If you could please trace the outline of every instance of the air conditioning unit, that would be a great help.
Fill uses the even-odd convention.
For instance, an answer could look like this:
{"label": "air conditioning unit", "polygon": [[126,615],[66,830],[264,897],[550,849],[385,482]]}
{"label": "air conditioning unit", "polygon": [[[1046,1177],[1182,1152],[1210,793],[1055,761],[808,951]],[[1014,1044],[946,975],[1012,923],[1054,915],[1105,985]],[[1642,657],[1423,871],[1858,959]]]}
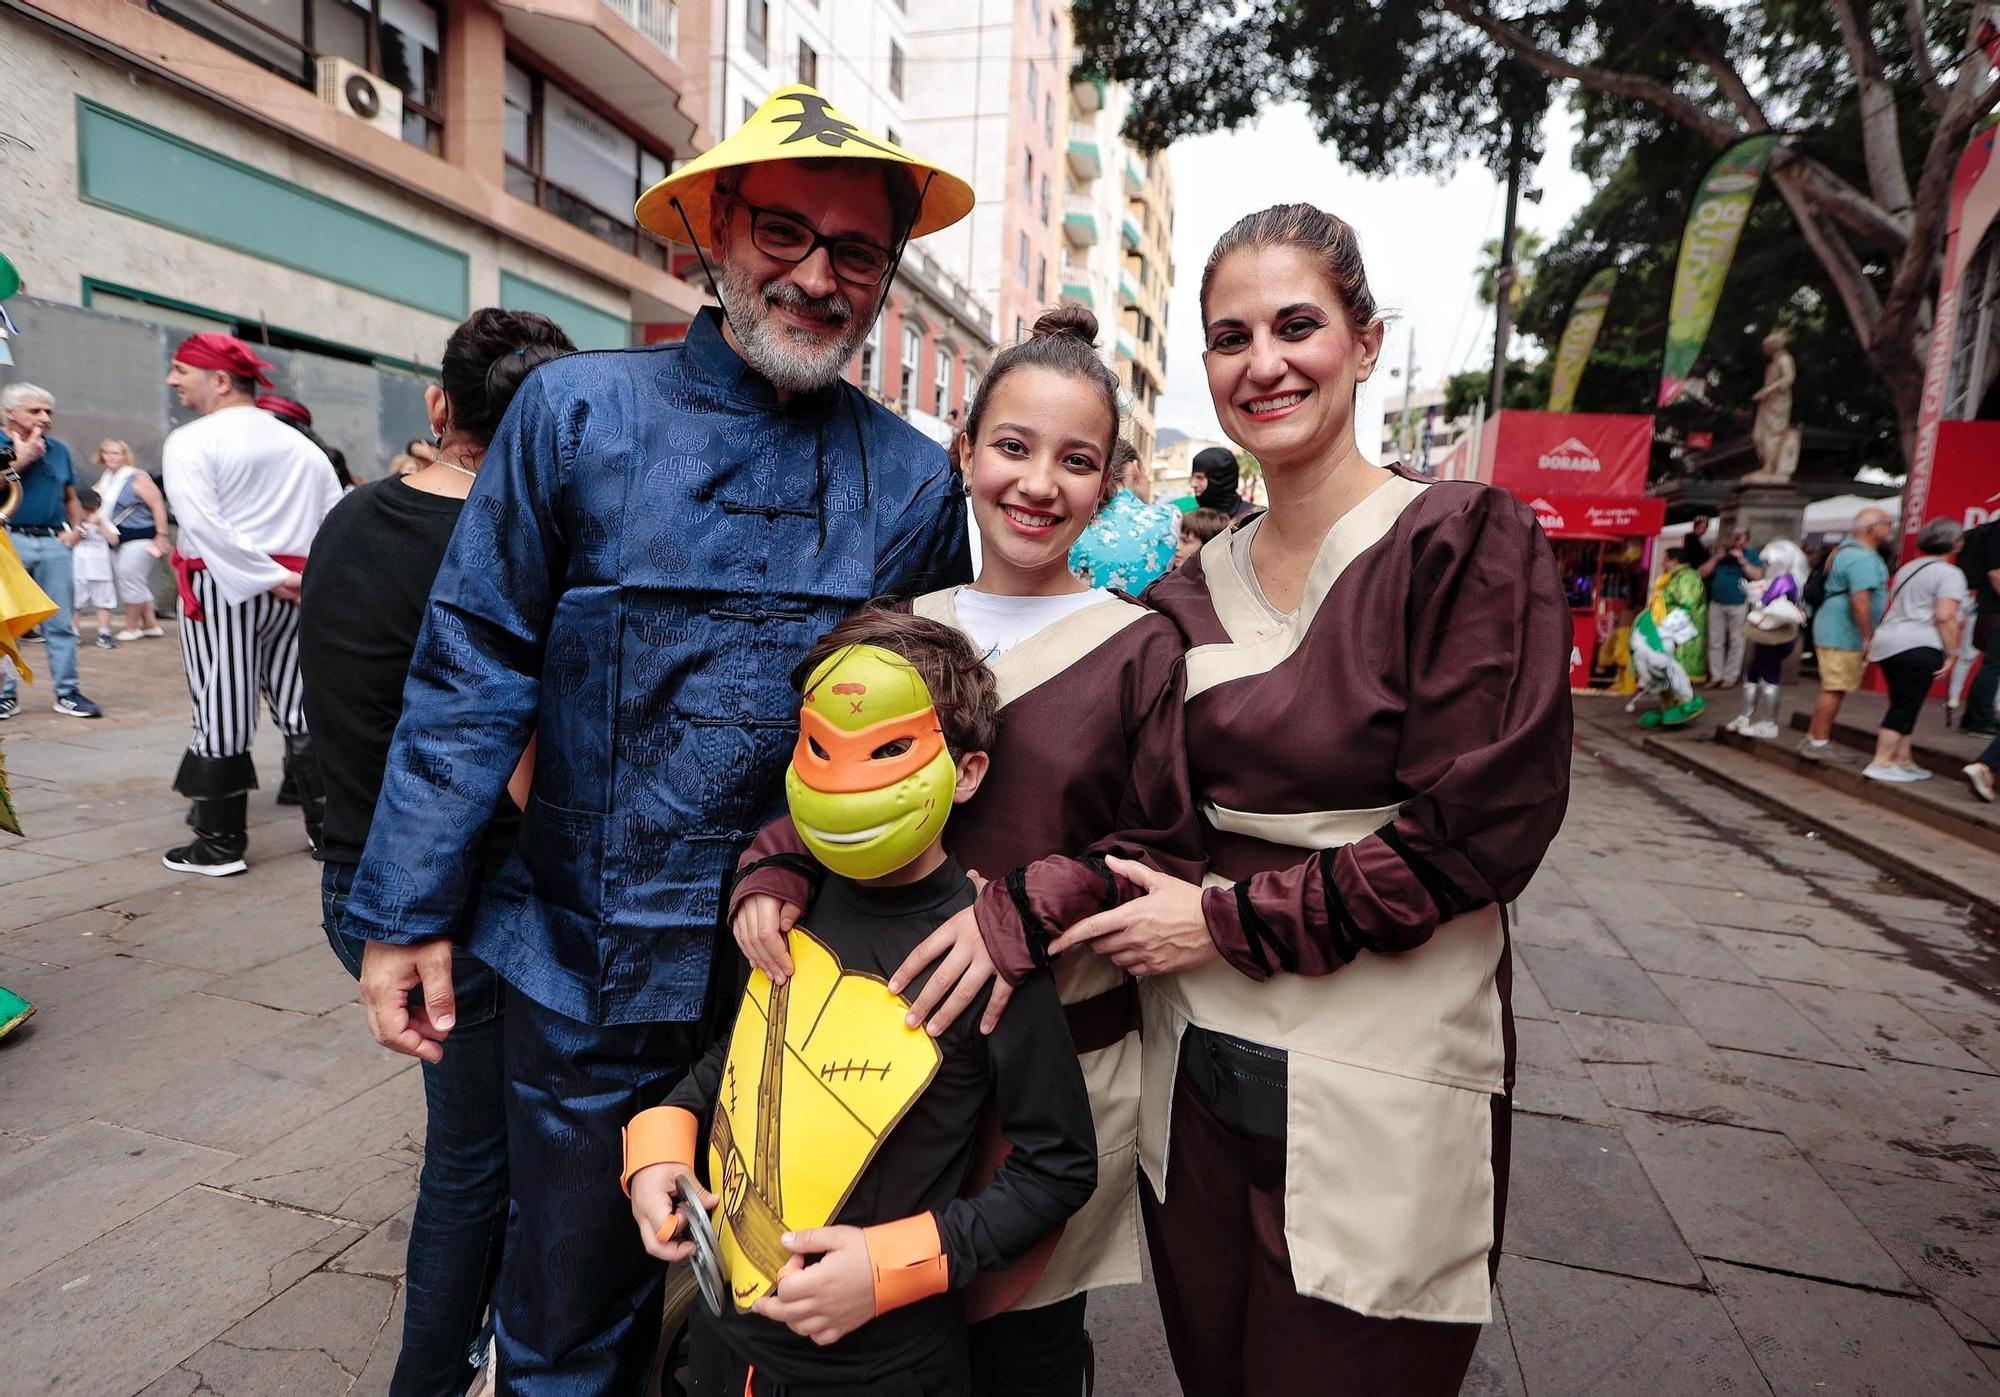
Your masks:
{"label": "air conditioning unit", "polygon": [[318,61],[318,90],[322,101],[339,111],[397,139],[402,137],[402,92],[392,84],[348,59],[337,57],[320,57]]}

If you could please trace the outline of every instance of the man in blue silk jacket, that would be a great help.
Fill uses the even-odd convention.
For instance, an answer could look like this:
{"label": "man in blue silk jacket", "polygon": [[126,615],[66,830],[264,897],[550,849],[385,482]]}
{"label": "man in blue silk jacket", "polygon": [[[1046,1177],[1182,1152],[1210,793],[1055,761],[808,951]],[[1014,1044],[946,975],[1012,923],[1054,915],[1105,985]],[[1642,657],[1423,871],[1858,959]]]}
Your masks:
{"label": "man in blue silk jacket", "polygon": [[[795,740],[797,699],[788,676],[819,635],[864,599],[969,580],[964,495],[944,451],[840,377],[880,309],[903,243],[962,218],[973,198],[965,183],[853,125],[808,87],[781,90],[740,131],[646,193],[637,212],[646,226],[707,249],[725,314],[704,310],[680,346],[573,354],[528,376],[490,445],[431,596],[377,810],[342,928],[368,941],[361,986],[373,1033],[388,1048],[436,1061],[450,1047],[450,942],[460,937],[505,980],[506,1117],[512,1209],[494,1304],[500,1390],[513,1394],[639,1392],[659,1331],[661,1269],[644,1254],[619,1187],[622,1123],[663,1099],[704,1046],[700,1020],[721,943],[720,892],[741,848],[783,805],[782,776]],[[481,833],[531,735],[537,744],[517,853],[481,885]]]}

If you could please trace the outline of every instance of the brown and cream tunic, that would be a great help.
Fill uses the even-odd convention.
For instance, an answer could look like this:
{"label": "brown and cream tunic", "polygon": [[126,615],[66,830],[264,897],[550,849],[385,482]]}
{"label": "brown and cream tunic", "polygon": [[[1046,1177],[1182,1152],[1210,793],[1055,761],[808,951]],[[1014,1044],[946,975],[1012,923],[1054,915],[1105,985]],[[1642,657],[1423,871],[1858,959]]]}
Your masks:
{"label": "brown and cream tunic", "polygon": [[[1496,1238],[1495,1113],[1511,1084],[1512,1030],[1504,904],[1520,894],[1560,826],[1567,802],[1571,716],[1567,677],[1569,618],[1548,545],[1527,508],[1491,487],[1394,473],[1327,533],[1294,613],[1278,615],[1257,589],[1240,522],[1147,592],[1146,601],[1176,624],[1187,643],[1185,740],[1209,868],[1202,908],[1222,960],[1145,983],[1141,1158],[1158,1196],[1172,1207],[1166,1151],[1180,1040],[1188,1024],[1285,1050],[1289,1058],[1285,1232],[1298,1291],[1371,1316],[1482,1323],[1490,1317],[1488,1253]],[[1058,859],[979,899],[981,929],[1010,977],[1032,963],[1035,947],[1105,901],[1095,869]]]}
{"label": "brown and cream tunic", "polygon": [[[949,818],[944,842],[956,858],[1003,890],[1023,866],[1059,853],[1085,855],[1076,865],[1103,890],[1112,887],[1104,856],[1136,857],[1183,878],[1200,877],[1200,835],[1193,821],[1184,754],[1182,644],[1173,623],[1127,600],[1112,595],[1062,617],[989,659],[1001,705],[991,767],[977,795]],[[1141,1066],[1138,997],[1124,973],[1086,949],[1060,957],[1051,967],[1084,1068],[1098,1140],[1098,1187],[1090,1202],[1070,1219],[1043,1271],[1009,1307],[1023,1309],[1053,1304],[1085,1290],[1140,1280],[1139,1226],[1134,1158],[1138,1143]],[[745,856],[730,908],[752,893],[772,894],[803,907],[817,876],[788,820],[768,826]],[[910,609],[973,635],[957,613],[958,587],[916,598]],[[1037,951],[1012,978],[1049,961]]]}

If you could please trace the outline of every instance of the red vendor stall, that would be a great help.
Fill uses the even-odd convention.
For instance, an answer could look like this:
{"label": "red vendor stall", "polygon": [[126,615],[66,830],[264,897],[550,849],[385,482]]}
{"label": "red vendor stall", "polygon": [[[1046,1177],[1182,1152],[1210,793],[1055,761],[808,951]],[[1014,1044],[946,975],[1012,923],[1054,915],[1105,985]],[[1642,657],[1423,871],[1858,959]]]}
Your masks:
{"label": "red vendor stall", "polygon": [[1654,427],[1651,415],[1552,413],[1509,409],[1484,423],[1475,463],[1462,456],[1457,474],[1504,488],[1529,505],[1552,542],[1573,618],[1572,686],[1607,688],[1616,682],[1629,626],[1647,596],[1651,540],[1664,528],[1665,502],[1644,495]]}

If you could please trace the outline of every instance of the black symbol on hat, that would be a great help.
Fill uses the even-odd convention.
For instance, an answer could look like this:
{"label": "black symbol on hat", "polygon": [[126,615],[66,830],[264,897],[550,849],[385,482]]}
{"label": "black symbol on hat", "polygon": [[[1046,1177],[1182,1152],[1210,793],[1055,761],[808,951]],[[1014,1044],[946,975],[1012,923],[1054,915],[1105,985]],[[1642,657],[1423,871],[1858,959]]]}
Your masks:
{"label": "black symbol on hat", "polygon": [[851,143],[893,155],[898,153],[893,148],[868,138],[851,122],[833,115],[830,103],[818,94],[798,93],[784,93],[783,98],[800,103],[801,113],[773,117],[773,122],[796,123],[798,129],[779,142],[782,146],[813,139],[829,147],[839,148]]}

